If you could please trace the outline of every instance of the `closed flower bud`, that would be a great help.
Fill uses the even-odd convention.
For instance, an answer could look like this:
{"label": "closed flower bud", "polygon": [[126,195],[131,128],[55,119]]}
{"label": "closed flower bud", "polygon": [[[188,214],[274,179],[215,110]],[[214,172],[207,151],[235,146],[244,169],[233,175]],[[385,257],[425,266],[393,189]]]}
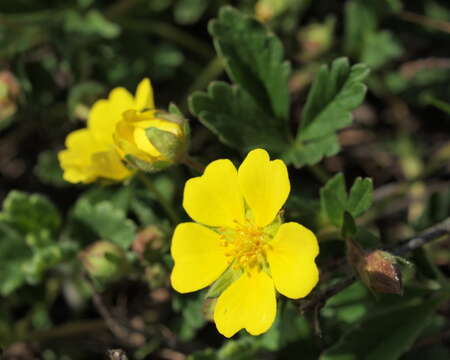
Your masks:
{"label": "closed flower bud", "polygon": [[20,88],[18,83],[14,76],[11,72],[7,71],[1,71],[0,74],[0,122],[5,119],[11,117],[15,113],[17,109],[16,100],[20,93]]}
{"label": "closed flower bud", "polygon": [[378,293],[384,293],[401,294],[403,293],[401,276],[396,259],[392,254],[382,250],[375,250],[368,252],[364,250],[357,244],[351,240],[347,240],[347,256],[348,260],[354,267],[358,273],[361,280],[371,291]]}
{"label": "closed flower bud", "polygon": [[113,243],[106,241],[99,241],[86,248],[80,255],[81,261],[86,271],[94,278],[104,281],[113,281],[119,279],[124,273],[127,265],[124,251],[118,246]]}
{"label": "closed flower bud", "polygon": [[303,61],[309,61],[319,56],[325,52],[331,47],[332,43],[335,24],[335,17],[327,17],[324,23],[313,23],[307,26],[300,31],[298,37],[302,47],[302,54],[301,56]]}
{"label": "closed flower bud", "polygon": [[133,242],[132,246],[132,250],[138,255],[141,260],[149,259],[153,256],[159,256],[159,253],[164,244],[163,234],[159,228],[154,225],[150,225],[145,228],[138,233]]}
{"label": "closed flower bud", "polygon": [[155,172],[163,169],[177,162],[185,153],[187,145],[186,141],[187,125],[186,120],[176,115],[157,110],[148,110],[143,112],[139,112],[134,110],[128,110],[123,115],[122,119],[118,122],[114,136],[114,140],[120,154],[130,165],[144,171],[151,172]]}

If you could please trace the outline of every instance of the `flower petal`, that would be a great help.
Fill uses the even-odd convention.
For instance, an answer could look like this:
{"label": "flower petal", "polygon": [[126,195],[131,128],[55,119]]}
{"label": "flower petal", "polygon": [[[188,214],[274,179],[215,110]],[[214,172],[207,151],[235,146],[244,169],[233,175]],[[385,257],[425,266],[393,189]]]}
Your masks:
{"label": "flower petal", "polygon": [[244,327],[251,335],[258,335],[268,330],[273,323],[276,313],[276,302],[275,291],[272,279],[263,271],[259,271],[251,274],[244,273],[238,280],[233,283],[219,296],[214,313],[214,319],[218,331],[226,337],[230,337]]}
{"label": "flower petal", "polygon": [[135,99],[135,109],[139,111],[146,109],[154,109],[154,100],[153,91],[150,79],[144,78],[139,84],[136,90]]}
{"label": "flower petal", "polygon": [[205,227],[195,223],[181,223],[176,228],[172,240],[171,251],[175,264],[171,276],[172,287],[178,292],[183,293],[195,291],[203,288],[209,285],[219,277],[225,270],[228,265],[228,262],[224,253],[225,249],[220,244],[220,238],[218,234]]}
{"label": "flower petal", "polygon": [[286,166],[283,161],[279,160],[270,161],[268,153],[262,149],[257,149],[250,152],[239,168],[238,175],[241,192],[252,211],[256,225],[263,227],[269,224],[273,221],[288,197],[290,190],[290,184]]}
{"label": "flower petal", "polygon": [[277,291],[289,298],[297,299],[307,296],[318,282],[319,274],[317,267],[314,261],[319,252],[318,242],[314,234],[308,229],[297,223],[291,222],[281,225],[274,239],[270,242],[271,248],[267,253],[267,257],[270,267],[273,280]]}
{"label": "flower petal", "polygon": [[244,218],[244,209],[243,200],[239,191],[237,171],[230,160],[222,159],[211,162],[206,168],[203,175],[199,177],[192,178],[186,182],[184,193],[183,206],[191,218],[198,222],[211,226],[235,227],[236,221],[242,223]]}
{"label": "flower petal", "polygon": [[124,179],[131,175],[132,172],[123,164],[119,155],[115,149],[110,149],[110,150],[99,152],[94,153],[92,156],[92,167],[95,171],[98,177],[119,181]]}
{"label": "flower petal", "polygon": [[96,142],[91,133],[88,129],[79,129],[68,134],[65,142],[67,149],[58,153],[59,160],[64,172],[63,176],[66,181],[73,183],[83,182],[88,183],[94,181],[97,175],[91,166],[91,158],[93,153],[104,150],[104,148]]}
{"label": "flower petal", "polygon": [[102,99],[95,102],[90,112],[88,122],[88,126],[96,140],[97,141],[106,145],[110,145],[113,144],[113,133],[117,124],[122,117],[122,114],[127,110],[134,109],[134,100],[131,94],[124,88],[120,87],[112,90],[109,94],[108,99]]}

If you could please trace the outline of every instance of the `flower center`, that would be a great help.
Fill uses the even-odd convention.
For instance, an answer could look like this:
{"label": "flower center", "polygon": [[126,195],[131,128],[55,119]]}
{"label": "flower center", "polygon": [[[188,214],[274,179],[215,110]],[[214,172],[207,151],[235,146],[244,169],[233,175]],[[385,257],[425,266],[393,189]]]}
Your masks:
{"label": "flower center", "polygon": [[266,263],[266,251],[270,245],[268,243],[268,239],[262,228],[260,228],[251,223],[247,220],[244,224],[239,224],[233,229],[221,229],[221,243],[226,249],[225,254],[227,257],[229,262],[236,269],[248,272],[255,270],[261,270]]}

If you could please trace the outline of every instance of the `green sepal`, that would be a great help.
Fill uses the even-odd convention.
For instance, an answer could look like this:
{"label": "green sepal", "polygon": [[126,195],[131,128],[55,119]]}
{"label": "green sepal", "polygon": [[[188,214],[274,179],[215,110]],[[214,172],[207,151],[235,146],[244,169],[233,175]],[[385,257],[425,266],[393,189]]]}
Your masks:
{"label": "green sepal", "polygon": [[158,160],[151,163],[142,160],[130,154],[129,154],[125,156],[125,158],[126,162],[132,167],[141,170],[145,172],[153,173],[158,172],[172,165],[173,163],[169,161]]}
{"label": "green sepal", "polygon": [[155,127],[150,127],[145,130],[147,137],[152,144],[161,154],[165,158],[171,161],[175,161],[180,152],[182,148],[183,142],[181,138],[174,134],[170,132],[159,129]]}
{"label": "green sepal", "polygon": [[217,279],[209,289],[206,295],[206,298],[215,298],[219,296],[230,285],[235,281],[239,279],[242,274],[242,270],[236,270],[230,265],[227,270]]}

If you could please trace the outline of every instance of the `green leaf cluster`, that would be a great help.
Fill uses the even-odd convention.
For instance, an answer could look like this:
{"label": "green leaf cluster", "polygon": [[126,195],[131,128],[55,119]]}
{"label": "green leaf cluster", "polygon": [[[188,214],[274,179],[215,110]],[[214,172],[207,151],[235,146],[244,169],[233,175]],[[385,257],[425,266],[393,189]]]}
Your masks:
{"label": "green leaf cluster", "polygon": [[232,8],[226,7],[220,11],[218,18],[210,23],[209,30],[213,38],[216,49],[224,64],[225,70],[234,84],[230,85],[224,82],[212,82],[209,86],[207,92],[197,92],[192,95],[189,102],[191,112],[225,144],[245,152],[256,147],[263,147],[273,152],[281,154],[286,161],[298,167],[315,164],[325,156],[335,155],[341,149],[335,132],[351,124],[351,111],[361,104],[365,96],[366,88],[363,82],[369,72],[367,66],[360,64],[351,66],[346,58],[335,60],[330,68],[323,64],[317,74],[303,109],[298,133],[294,140],[289,127],[289,118],[290,98],[288,80],[290,73],[290,66],[283,58],[283,48],[279,39],[266,27],[253,18],[243,14]]}
{"label": "green leaf cluster", "polygon": [[39,281],[45,271],[63,260],[66,253],[73,250],[72,245],[58,240],[58,233],[61,223],[60,214],[53,204],[45,197],[39,194],[29,194],[17,191],[11,191],[3,202],[3,209],[0,214],[0,292],[3,296],[9,294],[25,283],[33,284]]}
{"label": "green leaf cluster", "polygon": [[350,189],[349,194],[347,191],[344,176],[342,173],[338,173],[326,183],[326,185],[320,190],[321,206],[324,213],[325,213],[332,224],[338,227],[342,226],[344,222],[344,215],[346,212],[355,218],[364,213],[372,204],[373,186],[372,180],[369,178],[357,178]]}

